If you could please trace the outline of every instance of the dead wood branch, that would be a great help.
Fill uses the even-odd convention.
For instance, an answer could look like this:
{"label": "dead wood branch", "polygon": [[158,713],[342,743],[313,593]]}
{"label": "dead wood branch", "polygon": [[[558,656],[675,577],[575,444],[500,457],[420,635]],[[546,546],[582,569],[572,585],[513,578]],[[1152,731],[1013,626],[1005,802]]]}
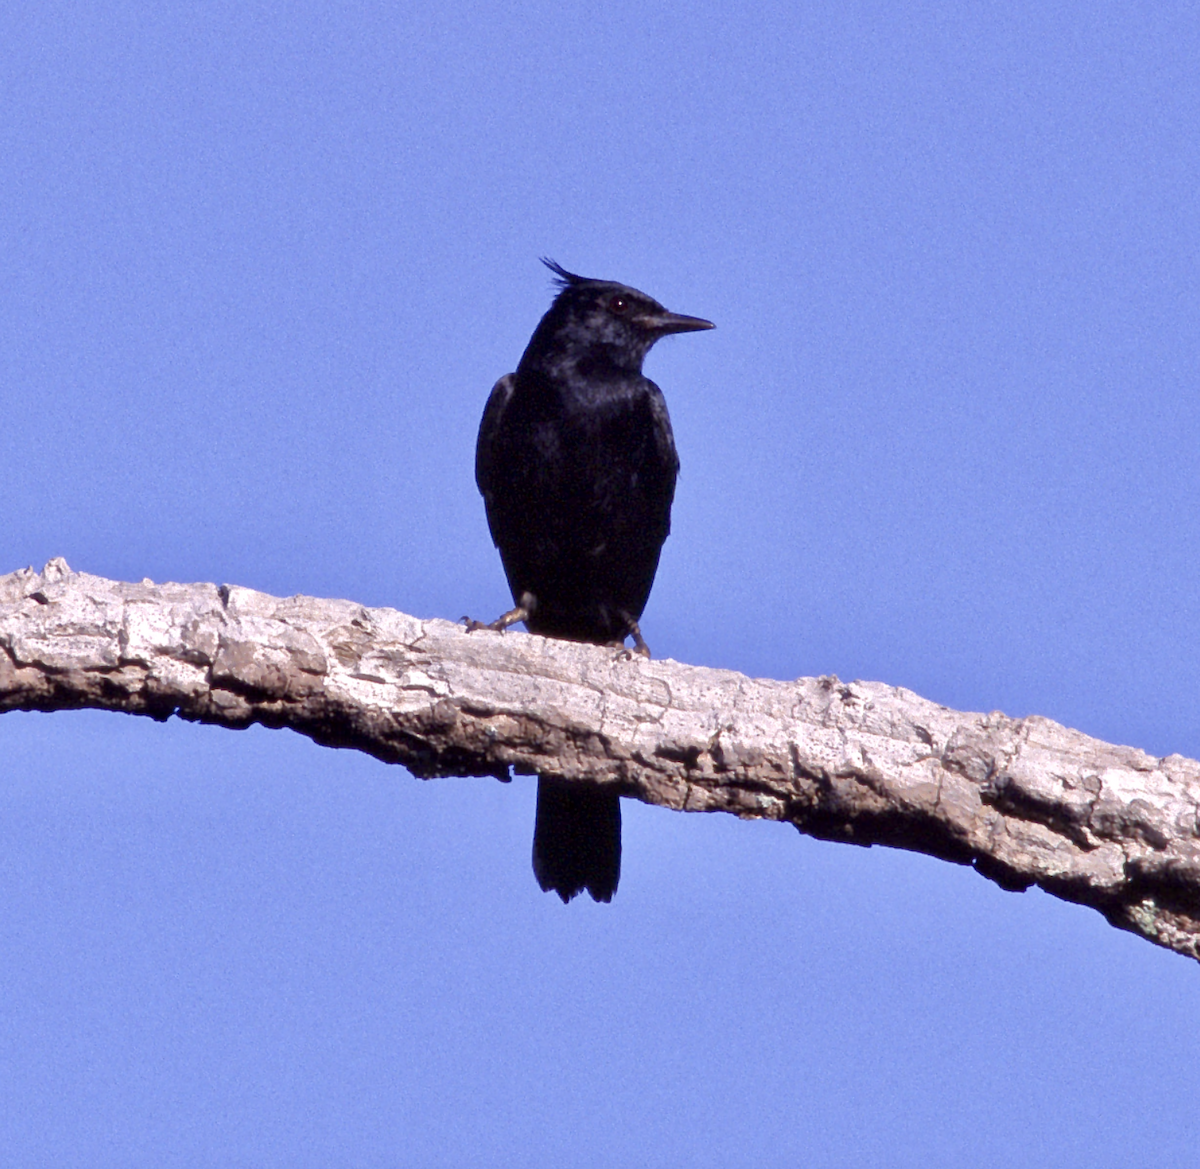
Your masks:
{"label": "dead wood branch", "polygon": [[56,559],[39,574],[30,569],[0,577],[0,711],[97,708],[240,727],[253,723],[293,729],[324,745],[359,749],[425,777],[539,772],[618,787],[623,794],[668,808],[784,820],[816,838],[911,849],[973,867],[1009,890],[1036,885],[1062,898],[1095,907],[1113,924],[1200,959],[1200,764],[1176,755],[1158,759],[1132,748],[1108,745],[1045,719],[956,712],[900,688],[826,677],[780,682],[665,661],[617,660],[611,650],[520,635],[466,634],[462,626],[338,600],[278,598],[235,586],[123,583],[74,572]]}

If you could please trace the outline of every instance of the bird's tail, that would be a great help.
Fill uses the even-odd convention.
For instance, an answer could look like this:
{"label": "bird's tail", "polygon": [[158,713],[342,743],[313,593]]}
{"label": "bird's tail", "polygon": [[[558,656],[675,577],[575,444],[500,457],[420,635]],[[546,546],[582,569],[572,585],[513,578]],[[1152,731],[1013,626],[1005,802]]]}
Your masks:
{"label": "bird's tail", "polygon": [[557,892],[565,903],[586,888],[595,901],[610,902],[619,884],[621,849],[621,818],[619,796],[609,788],[589,787],[549,777],[539,777],[532,860],[535,875],[542,890]]}

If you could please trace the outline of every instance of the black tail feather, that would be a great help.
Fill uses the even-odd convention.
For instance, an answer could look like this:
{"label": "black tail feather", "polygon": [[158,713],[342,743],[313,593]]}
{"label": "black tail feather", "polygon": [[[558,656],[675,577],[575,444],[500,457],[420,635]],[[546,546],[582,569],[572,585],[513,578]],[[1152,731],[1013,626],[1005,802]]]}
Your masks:
{"label": "black tail feather", "polygon": [[585,786],[548,777],[539,777],[533,852],[533,870],[543,891],[555,891],[565,903],[586,888],[595,901],[610,902],[619,884],[621,851],[621,817],[619,796],[610,789]]}

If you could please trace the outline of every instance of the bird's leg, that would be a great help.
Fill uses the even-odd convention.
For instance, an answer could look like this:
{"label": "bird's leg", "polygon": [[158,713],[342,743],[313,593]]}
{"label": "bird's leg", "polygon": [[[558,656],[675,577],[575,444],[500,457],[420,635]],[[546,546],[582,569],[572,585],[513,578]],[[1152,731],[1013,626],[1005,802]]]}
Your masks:
{"label": "bird's leg", "polygon": [[510,626],[517,623],[527,621],[536,609],[537,605],[536,599],[531,592],[523,592],[518,605],[503,614],[492,623],[483,623],[468,617],[462,618],[468,633],[483,629],[502,632]]}
{"label": "bird's leg", "polygon": [[[631,659],[634,654],[640,655],[648,660],[651,658],[651,652],[641,633],[638,623],[630,614],[624,611],[620,611],[619,615],[625,623],[626,629],[624,636],[619,642],[614,644],[620,648],[619,658]],[[635,643],[634,648],[630,650],[624,646],[624,637],[632,637]]]}

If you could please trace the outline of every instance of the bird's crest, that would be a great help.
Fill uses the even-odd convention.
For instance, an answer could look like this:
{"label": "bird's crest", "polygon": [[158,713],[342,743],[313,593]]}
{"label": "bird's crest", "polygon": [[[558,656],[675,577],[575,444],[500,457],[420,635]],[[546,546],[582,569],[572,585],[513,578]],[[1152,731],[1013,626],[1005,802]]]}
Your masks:
{"label": "bird's crest", "polygon": [[574,285],[593,282],[588,279],[568,271],[555,261],[547,257],[542,257],[540,261],[555,274],[556,278],[554,282],[560,289],[566,289]]}

